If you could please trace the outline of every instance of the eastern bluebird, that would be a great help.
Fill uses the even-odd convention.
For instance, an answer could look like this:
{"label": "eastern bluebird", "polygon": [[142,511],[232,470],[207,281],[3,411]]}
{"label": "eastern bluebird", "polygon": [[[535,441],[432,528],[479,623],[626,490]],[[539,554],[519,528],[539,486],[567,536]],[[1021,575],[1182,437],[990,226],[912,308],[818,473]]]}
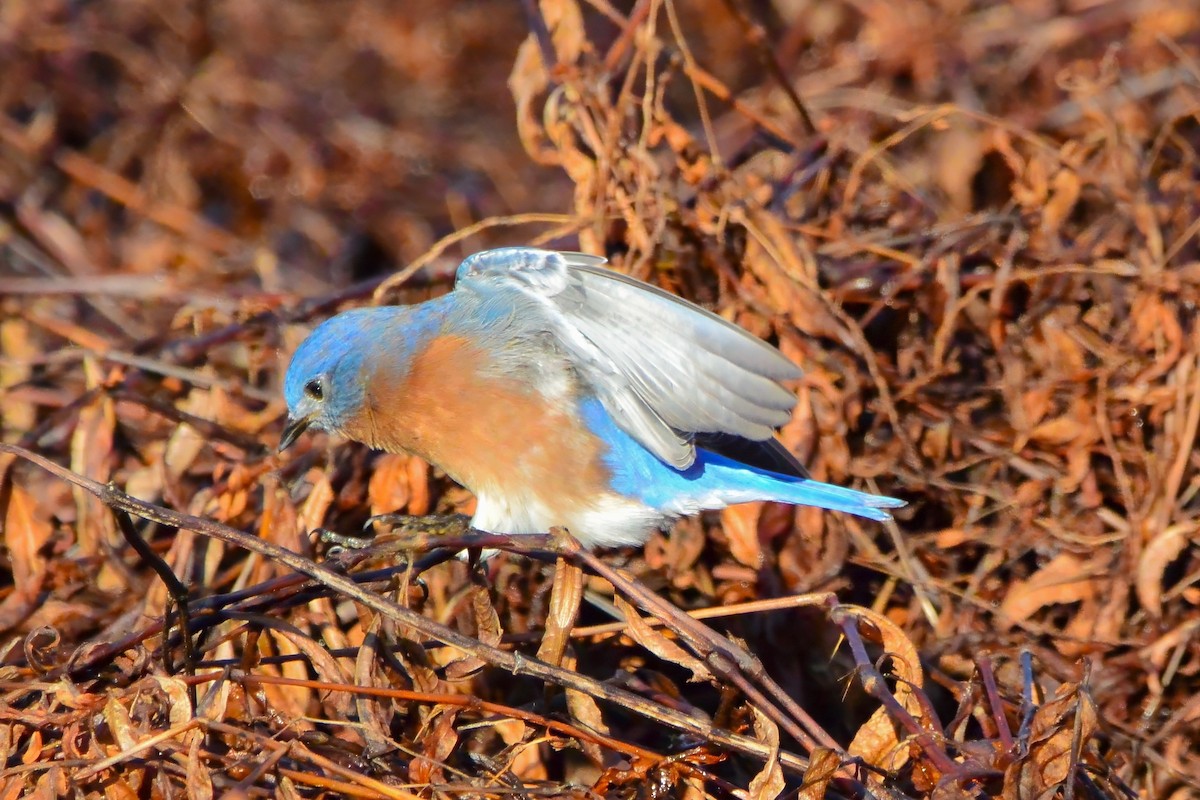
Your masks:
{"label": "eastern bluebird", "polygon": [[587,547],[637,544],[674,518],[747,501],[770,501],[815,506],[882,521],[905,502],[815,481],[773,434],[788,419],[797,398],[779,383],[802,373],[776,349],[722,318],[657,288],[608,269],[599,256],[515,247],[480,252],[461,262],[453,293],[418,305],[361,308],[336,315],[316,328],[298,348],[286,373],[285,392],[289,415],[279,448],[287,448],[307,428],[326,430],[386,451],[412,453],[435,465],[478,497],[473,527],[500,534],[541,533],[563,525]]}

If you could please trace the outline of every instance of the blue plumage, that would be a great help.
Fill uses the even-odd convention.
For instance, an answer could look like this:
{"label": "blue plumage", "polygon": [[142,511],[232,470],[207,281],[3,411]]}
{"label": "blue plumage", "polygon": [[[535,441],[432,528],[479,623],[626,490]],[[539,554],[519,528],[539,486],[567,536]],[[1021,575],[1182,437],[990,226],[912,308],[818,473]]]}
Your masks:
{"label": "blue plumage", "polygon": [[878,496],[817,481],[755,468],[700,448],[692,465],[684,470],[677,470],[658,459],[617,426],[599,401],[589,397],[579,404],[584,423],[610,448],[603,458],[611,471],[613,489],[623,495],[635,498],[668,517],[676,517],[744,502],[770,501],[813,506],[852,514],[879,521],[891,519],[890,513],[882,509],[902,507],[905,503],[897,499]]}
{"label": "blue plumage", "polygon": [[774,429],[789,420],[797,398],[784,384],[801,372],[775,349],[727,321],[663,291],[603,268],[601,258],[523,248],[506,248],[473,255],[460,266],[454,293],[416,306],[368,308],[344,312],[321,324],[295,352],[284,385],[289,414],[281,449],[311,425],[385,450],[413,452],[440,467],[478,496],[475,527],[502,533],[535,533],[564,524],[586,545],[635,544],[673,518],[737,503],[763,500],[808,505],[885,521],[904,502],[814,481],[774,437]]}

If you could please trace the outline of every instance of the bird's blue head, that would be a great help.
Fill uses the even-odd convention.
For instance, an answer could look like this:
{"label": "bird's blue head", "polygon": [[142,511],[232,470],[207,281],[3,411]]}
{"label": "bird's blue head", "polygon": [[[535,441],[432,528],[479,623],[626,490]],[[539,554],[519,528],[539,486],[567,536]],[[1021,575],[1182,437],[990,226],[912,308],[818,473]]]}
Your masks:
{"label": "bird's blue head", "polygon": [[302,343],[293,356],[286,374],[284,390],[289,416],[279,446],[281,451],[289,446],[308,428],[340,434],[361,412],[365,401],[369,354],[381,345],[392,309],[388,308],[364,308],[343,312],[322,323]]}

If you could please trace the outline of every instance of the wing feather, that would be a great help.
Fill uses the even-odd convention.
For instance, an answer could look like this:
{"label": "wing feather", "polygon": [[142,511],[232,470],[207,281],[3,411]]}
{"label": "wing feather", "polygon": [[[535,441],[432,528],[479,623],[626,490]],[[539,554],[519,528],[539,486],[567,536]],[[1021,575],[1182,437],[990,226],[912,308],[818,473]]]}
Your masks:
{"label": "wing feather", "polygon": [[727,435],[753,441],[770,440],[776,428],[788,421],[796,397],[778,382],[799,377],[802,372],[776,349],[737,326],[712,313],[660,289],[604,267],[605,259],[580,253],[560,253],[530,248],[504,248],[480,253],[466,259],[457,272],[457,290],[481,293],[514,292],[533,299],[544,319],[540,320],[571,356],[581,374],[619,426],[662,459],[682,470],[695,460],[694,434]]}

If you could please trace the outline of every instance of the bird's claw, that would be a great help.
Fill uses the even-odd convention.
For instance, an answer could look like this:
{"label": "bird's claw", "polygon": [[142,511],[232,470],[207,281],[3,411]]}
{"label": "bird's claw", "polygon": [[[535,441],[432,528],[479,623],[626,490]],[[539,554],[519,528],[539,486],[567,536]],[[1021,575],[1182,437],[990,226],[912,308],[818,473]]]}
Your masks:
{"label": "bird's claw", "polygon": [[328,552],[332,554],[336,549],[355,550],[367,549],[373,542],[375,537],[343,534],[322,528],[315,531],[318,541],[329,548]]}

